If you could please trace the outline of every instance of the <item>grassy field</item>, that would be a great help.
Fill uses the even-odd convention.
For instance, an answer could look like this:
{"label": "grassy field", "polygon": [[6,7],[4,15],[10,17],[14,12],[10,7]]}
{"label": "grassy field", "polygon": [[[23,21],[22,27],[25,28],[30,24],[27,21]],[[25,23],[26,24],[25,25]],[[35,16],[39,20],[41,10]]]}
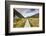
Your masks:
{"label": "grassy field", "polygon": [[26,21],[27,20],[23,18],[19,18],[14,20],[14,25],[12,26],[16,27],[20,28],[18,27],[24,27]]}
{"label": "grassy field", "polygon": [[16,28],[16,27],[18,28],[22,27],[20,28],[24,27],[26,20],[28,19],[29,23],[31,27],[38,27],[39,25],[39,14],[32,16],[28,18],[21,18],[17,18],[13,20],[13,27]]}
{"label": "grassy field", "polygon": [[38,27],[39,25],[39,18],[30,18],[28,19],[31,27]]}
{"label": "grassy field", "polygon": [[27,18],[25,19],[26,18],[19,18],[14,20],[14,25],[12,26],[16,27],[21,28],[19,27],[24,27],[26,20],[27,19],[29,20],[30,26],[33,27],[38,27],[39,25],[39,18]]}

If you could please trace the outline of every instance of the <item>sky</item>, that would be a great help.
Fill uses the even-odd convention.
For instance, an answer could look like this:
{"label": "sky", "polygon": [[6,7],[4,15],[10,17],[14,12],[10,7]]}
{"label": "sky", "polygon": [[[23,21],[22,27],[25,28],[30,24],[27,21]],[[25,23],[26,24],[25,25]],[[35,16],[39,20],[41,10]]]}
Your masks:
{"label": "sky", "polygon": [[26,17],[30,17],[34,15],[39,13],[39,9],[35,9],[23,8],[15,8],[22,16]]}

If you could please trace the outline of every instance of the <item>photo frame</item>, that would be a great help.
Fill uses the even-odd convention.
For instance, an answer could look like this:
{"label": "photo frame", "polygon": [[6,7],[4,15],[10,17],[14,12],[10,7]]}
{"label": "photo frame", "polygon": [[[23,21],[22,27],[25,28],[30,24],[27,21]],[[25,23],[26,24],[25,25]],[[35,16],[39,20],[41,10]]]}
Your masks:
{"label": "photo frame", "polygon": [[[12,35],[25,34],[34,34],[41,33],[45,33],[45,3],[37,2],[26,2],[14,1],[5,1],[5,34],[8,35]],[[27,25],[27,23],[28,23],[28,24]]]}

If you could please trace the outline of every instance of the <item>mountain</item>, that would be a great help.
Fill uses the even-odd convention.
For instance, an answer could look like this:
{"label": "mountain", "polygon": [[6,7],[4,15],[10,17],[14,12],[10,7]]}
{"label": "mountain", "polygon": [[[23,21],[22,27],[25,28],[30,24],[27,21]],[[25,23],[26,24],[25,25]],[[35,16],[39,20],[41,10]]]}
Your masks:
{"label": "mountain", "polygon": [[[39,13],[37,9],[33,10],[35,9],[31,9],[19,8],[15,8],[14,11],[14,18],[15,16],[16,15],[21,18],[33,17],[35,16],[35,18],[38,13]],[[38,16],[37,15],[37,17],[38,17]]]}

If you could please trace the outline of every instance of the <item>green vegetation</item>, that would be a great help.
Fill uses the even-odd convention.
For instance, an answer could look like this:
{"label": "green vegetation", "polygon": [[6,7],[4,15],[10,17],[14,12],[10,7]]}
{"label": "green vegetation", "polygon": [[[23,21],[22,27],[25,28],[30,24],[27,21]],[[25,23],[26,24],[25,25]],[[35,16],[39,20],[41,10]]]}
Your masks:
{"label": "green vegetation", "polygon": [[16,27],[20,28],[18,27],[24,27],[26,20],[27,19],[22,18],[18,18],[14,20],[14,25],[12,26]]}
{"label": "green vegetation", "polygon": [[30,18],[28,19],[31,27],[38,27],[39,25],[39,18]]}
{"label": "green vegetation", "polygon": [[28,19],[29,22],[31,27],[39,27],[39,14],[26,18],[17,18],[13,20],[13,26],[15,29],[15,27],[19,28],[22,27],[20,28],[24,27],[26,20]]}

